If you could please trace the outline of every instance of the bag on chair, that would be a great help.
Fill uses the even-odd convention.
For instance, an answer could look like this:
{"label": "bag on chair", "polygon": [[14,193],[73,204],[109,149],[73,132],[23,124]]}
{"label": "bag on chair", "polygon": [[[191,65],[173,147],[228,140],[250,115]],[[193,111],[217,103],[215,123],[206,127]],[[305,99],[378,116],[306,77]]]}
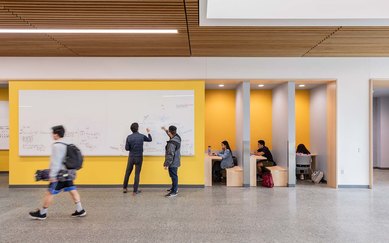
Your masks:
{"label": "bag on chair", "polygon": [[320,183],[324,176],[324,173],[321,171],[314,171],[311,176],[312,183],[313,181],[316,184]]}
{"label": "bag on chair", "polygon": [[268,172],[263,172],[262,175],[262,186],[265,187],[270,188],[274,187],[274,184],[271,172],[270,171]]}

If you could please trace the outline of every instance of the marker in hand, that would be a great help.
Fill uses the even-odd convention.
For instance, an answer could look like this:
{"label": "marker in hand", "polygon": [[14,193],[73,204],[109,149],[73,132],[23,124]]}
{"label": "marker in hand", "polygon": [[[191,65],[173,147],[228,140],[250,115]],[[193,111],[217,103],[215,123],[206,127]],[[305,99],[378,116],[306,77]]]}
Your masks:
{"label": "marker in hand", "polygon": [[150,133],[150,129],[148,128],[146,128],[147,133]]}

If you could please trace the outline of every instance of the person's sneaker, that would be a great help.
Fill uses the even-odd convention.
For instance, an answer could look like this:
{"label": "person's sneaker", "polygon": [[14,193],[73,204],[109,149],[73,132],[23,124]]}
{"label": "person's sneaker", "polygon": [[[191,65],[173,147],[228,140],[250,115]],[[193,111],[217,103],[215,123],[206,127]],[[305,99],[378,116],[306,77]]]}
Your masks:
{"label": "person's sneaker", "polygon": [[82,217],[86,216],[86,212],[84,209],[79,212],[77,211],[70,216],[75,217]]}
{"label": "person's sneaker", "polygon": [[[169,189],[165,191],[170,192],[173,191],[171,190],[173,189]],[[177,188],[177,192],[178,194],[178,190]]]}
{"label": "person's sneaker", "polygon": [[40,213],[40,209],[35,210],[37,211],[33,211],[29,213],[30,217],[31,218],[35,220],[45,220],[47,216],[45,215],[47,214],[42,214]]}
{"label": "person's sneaker", "polygon": [[133,192],[133,194],[134,196],[141,193],[143,191],[139,190],[135,192]]}
{"label": "person's sneaker", "polygon": [[169,193],[164,196],[168,198],[171,197],[175,197],[179,194],[172,192]]}

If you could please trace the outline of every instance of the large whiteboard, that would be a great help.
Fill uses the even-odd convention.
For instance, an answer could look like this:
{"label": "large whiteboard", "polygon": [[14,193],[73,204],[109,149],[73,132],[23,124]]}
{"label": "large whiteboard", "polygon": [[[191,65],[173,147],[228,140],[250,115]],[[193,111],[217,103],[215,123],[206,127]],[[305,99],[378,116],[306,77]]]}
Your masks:
{"label": "large whiteboard", "polygon": [[50,154],[52,141],[51,132],[51,127],[57,125],[64,125],[66,130],[65,140],[75,144],[80,148],[84,155],[95,156],[123,156],[129,154],[124,150],[126,136],[131,133],[130,126],[132,122],[139,122],[141,133],[146,133],[145,129],[150,128],[153,139],[152,143],[145,143],[145,155],[159,156],[163,154],[168,137],[161,127],[172,125],[178,126],[178,133],[182,139],[181,151],[182,155],[194,155],[194,90],[188,90],[52,90],[19,90],[19,156],[41,156]]}
{"label": "large whiteboard", "polygon": [[9,102],[7,101],[0,101],[0,150],[8,150],[9,148]]}

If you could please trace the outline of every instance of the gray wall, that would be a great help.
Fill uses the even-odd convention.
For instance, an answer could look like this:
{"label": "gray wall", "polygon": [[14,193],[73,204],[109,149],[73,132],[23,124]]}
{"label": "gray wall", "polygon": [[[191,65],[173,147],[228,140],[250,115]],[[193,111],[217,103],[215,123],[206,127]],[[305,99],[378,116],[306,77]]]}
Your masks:
{"label": "gray wall", "polygon": [[380,144],[379,139],[380,141],[380,120],[379,105],[378,98],[373,98],[373,166],[375,167],[379,167],[380,155],[378,144]]}
{"label": "gray wall", "polygon": [[311,153],[317,154],[316,161],[316,169],[320,170],[324,172],[324,178],[327,179],[327,85],[322,85],[318,87],[311,90],[310,97],[310,149]]}
{"label": "gray wall", "polygon": [[238,159],[239,166],[243,167],[244,173],[244,178],[243,182],[244,186],[250,186],[250,81],[244,81],[240,84],[239,84],[236,90],[236,149],[237,151],[236,156]]}
{"label": "gray wall", "polygon": [[278,165],[288,169],[288,185],[294,186],[296,178],[295,175],[295,86],[294,82],[288,82],[273,89],[272,116],[273,123],[272,130],[272,152],[274,159]]}
{"label": "gray wall", "polygon": [[375,158],[374,163],[376,167],[383,168],[389,168],[389,109],[389,97],[381,97],[376,99],[373,105],[373,137],[374,135],[373,142],[373,160],[375,153]]}

